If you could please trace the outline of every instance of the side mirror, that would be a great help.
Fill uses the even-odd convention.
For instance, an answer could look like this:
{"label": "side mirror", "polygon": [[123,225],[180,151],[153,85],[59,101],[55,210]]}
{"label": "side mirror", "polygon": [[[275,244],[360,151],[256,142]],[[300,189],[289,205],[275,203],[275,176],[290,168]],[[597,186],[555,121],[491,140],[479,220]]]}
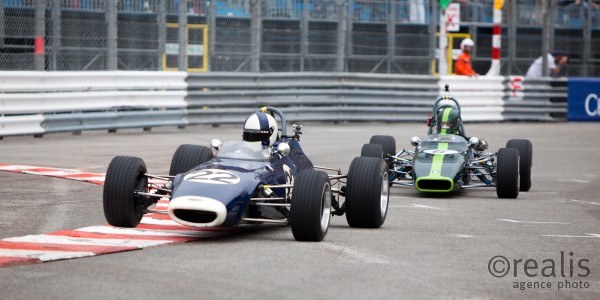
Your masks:
{"label": "side mirror", "polygon": [[221,141],[217,139],[212,139],[210,143],[210,149],[212,150],[214,157],[218,153],[222,146],[223,145]]}
{"label": "side mirror", "polygon": [[286,143],[280,143],[277,147],[277,153],[283,156],[287,156],[289,154],[290,150],[290,146]]}
{"label": "side mirror", "polygon": [[471,137],[468,142],[470,147],[477,147],[475,146],[479,145],[480,141],[477,137]]}
{"label": "side mirror", "polygon": [[416,147],[417,146],[419,145],[421,141],[419,137],[415,136],[412,136],[414,137],[411,137],[411,145]]}

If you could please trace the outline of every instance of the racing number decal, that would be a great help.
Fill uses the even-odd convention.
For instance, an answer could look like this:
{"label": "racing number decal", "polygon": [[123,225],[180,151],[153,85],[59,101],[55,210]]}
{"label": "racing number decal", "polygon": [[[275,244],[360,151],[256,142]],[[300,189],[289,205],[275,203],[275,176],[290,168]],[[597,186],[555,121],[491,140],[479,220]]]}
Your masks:
{"label": "racing number decal", "polygon": [[240,178],[236,175],[230,172],[222,170],[214,169],[207,169],[205,170],[200,170],[189,174],[184,177],[184,180],[189,181],[202,183],[215,184],[236,184],[240,182]]}
{"label": "racing number decal", "polygon": [[[293,185],[294,178],[293,175],[291,168],[287,165],[283,164],[282,168],[283,168],[286,184]],[[287,197],[291,197],[292,192],[293,188],[289,188],[288,190],[287,188],[288,193]]]}

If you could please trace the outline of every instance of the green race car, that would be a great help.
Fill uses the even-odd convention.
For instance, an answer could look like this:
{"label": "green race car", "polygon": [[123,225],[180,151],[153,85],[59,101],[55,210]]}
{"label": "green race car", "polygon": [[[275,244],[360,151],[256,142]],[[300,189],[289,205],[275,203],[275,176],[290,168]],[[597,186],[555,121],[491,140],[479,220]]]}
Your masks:
{"label": "green race car", "polygon": [[416,136],[411,138],[411,143],[415,148],[411,150],[404,149],[396,153],[396,145],[394,137],[383,135],[376,135],[372,137],[369,144],[364,144],[360,156],[375,157],[383,157],[389,165],[389,179],[390,185],[413,186],[421,192],[446,193],[468,188],[483,187],[495,187],[499,198],[517,198],[520,191],[527,191],[531,188],[532,143],[526,139],[512,139],[508,141],[505,148],[501,148],[496,152],[487,152],[488,145],[485,140],[474,137],[467,137],[460,115],[461,107],[457,100],[449,95],[449,88],[446,84],[446,94],[438,98],[434,103],[432,116],[428,121],[428,133],[422,140]]}

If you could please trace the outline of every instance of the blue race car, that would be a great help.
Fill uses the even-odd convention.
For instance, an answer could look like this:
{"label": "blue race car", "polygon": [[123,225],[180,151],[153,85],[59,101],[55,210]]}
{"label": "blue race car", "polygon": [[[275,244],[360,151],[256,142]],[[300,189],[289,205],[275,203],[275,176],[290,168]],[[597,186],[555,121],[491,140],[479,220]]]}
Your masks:
{"label": "blue race car", "polygon": [[[179,146],[172,159],[169,175],[148,175],[143,159],[134,157],[118,156],[112,159],[107,171],[103,195],[104,213],[109,224],[122,227],[136,227],[145,213],[157,213],[168,214],[174,222],[193,227],[232,227],[247,224],[273,223],[278,224],[290,224],[294,238],[300,241],[321,241],[327,233],[331,215],[345,215],[350,227],[375,228],[381,227],[386,218],[389,198],[388,167],[383,158],[358,157],[353,160],[347,174],[342,174],[341,170],[314,166],[304,153],[299,143],[302,125],[293,124],[293,135],[287,135],[285,115],[274,107],[265,107],[247,118],[244,125],[243,140],[226,143],[216,140],[211,141],[210,147],[186,144]],[[170,199],[167,212],[150,209],[162,197]],[[153,183],[156,179],[165,181],[159,186]],[[279,118],[281,125],[279,130],[275,117]]]}

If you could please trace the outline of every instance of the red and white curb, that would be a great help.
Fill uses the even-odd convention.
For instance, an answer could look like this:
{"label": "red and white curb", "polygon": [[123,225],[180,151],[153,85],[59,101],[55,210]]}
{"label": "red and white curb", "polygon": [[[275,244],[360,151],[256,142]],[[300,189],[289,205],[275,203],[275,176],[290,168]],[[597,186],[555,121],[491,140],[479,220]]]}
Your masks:
{"label": "red and white curb", "polygon": [[[136,228],[121,228],[108,225],[86,227],[72,230],[65,230],[36,235],[8,238],[0,240],[0,267],[40,263],[50,261],[93,256],[103,254],[135,250],[167,244],[183,243],[208,238],[213,238],[235,230],[223,228],[202,229],[185,226],[172,221],[168,215],[156,214],[146,214]],[[104,174],[86,172],[67,169],[45,168],[30,166],[0,164],[0,171],[4,171],[70,179],[98,184],[104,184]],[[156,210],[166,210],[168,206],[168,199],[160,199],[154,208]]]}
{"label": "red and white curb", "polygon": [[52,168],[40,167],[24,165],[14,165],[0,164],[0,171],[44,176],[61,178],[87,182],[103,185],[105,178],[105,174],[97,173],[91,173],[83,171],[78,170],[66,169]]}

